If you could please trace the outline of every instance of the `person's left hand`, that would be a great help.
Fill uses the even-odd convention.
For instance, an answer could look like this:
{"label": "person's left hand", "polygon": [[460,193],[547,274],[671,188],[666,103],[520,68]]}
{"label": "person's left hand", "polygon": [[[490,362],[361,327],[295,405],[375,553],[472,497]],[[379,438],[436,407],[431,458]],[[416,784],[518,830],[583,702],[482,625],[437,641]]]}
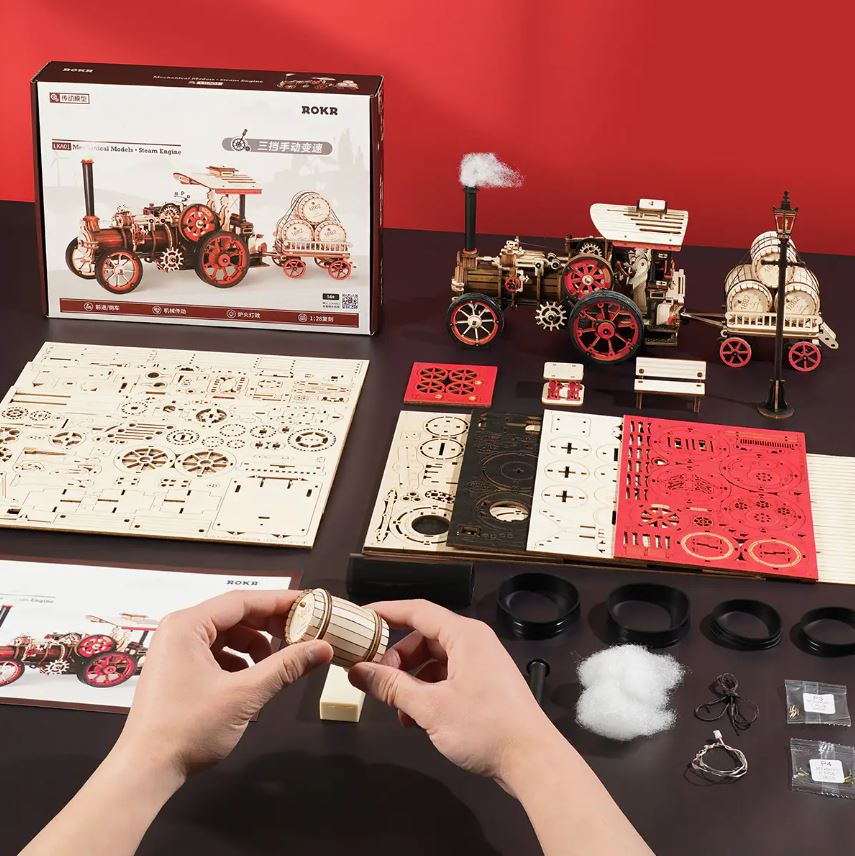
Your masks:
{"label": "person's left hand", "polygon": [[[273,696],[312,669],[330,661],[334,653],[328,642],[314,641],[295,644],[274,652],[262,630],[281,638],[288,611],[300,594],[296,591],[262,591],[250,593],[234,591],[168,615],[160,622],[145,660],[130,713],[116,749],[156,756],[182,780],[193,771],[221,760],[233,750],[250,721]],[[246,653],[254,663],[250,665],[234,651]]]}

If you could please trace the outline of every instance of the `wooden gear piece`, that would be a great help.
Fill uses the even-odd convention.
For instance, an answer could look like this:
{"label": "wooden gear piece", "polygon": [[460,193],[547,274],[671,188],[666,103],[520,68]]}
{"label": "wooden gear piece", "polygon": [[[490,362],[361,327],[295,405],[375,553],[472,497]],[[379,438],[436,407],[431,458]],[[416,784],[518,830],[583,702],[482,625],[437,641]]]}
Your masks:
{"label": "wooden gear piece", "polygon": [[414,362],[404,396],[404,404],[443,404],[451,406],[476,407],[490,407],[497,374],[497,366],[484,366]]}
{"label": "wooden gear piece", "polygon": [[624,420],[614,556],[629,559],[775,577],[816,580],[818,576],[804,435],[797,433],[626,416]]}
{"label": "wooden gear piece", "polygon": [[388,647],[389,629],[385,621],[375,612],[334,596],[324,589],[316,588],[305,592],[293,605],[287,617],[284,635],[285,643],[290,644],[316,639],[328,642],[334,649],[333,665],[349,668],[360,661],[378,662]]}

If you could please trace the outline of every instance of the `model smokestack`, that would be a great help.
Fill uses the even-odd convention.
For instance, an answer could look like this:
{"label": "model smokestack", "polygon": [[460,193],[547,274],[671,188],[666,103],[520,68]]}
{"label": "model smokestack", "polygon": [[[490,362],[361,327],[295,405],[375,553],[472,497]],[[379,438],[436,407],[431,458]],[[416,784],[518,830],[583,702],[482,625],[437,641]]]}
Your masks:
{"label": "model smokestack", "polygon": [[474,252],[476,248],[475,238],[476,224],[477,192],[477,187],[464,187],[465,199],[465,234],[464,249],[468,252]]}
{"label": "model smokestack", "polygon": [[85,214],[91,217],[95,215],[94,204],[94,193],[93,162],[91,159],[82,159],[84,199]]}
{"label": "model smokestack", "polygon": [[0,626],[2,626],[10,611],[12,607],[10,604],[4,604],[0,606]]}
{"label": "model smokestack", "polygon": [[462,158],[460,166],[460,182],[463,187],[465,195],[465,250],[472,253],[475,249],[477,190],[482,187],[515,187],[522,183],[522,176],[510,167],[502,162],[492,153],[469,153]]}

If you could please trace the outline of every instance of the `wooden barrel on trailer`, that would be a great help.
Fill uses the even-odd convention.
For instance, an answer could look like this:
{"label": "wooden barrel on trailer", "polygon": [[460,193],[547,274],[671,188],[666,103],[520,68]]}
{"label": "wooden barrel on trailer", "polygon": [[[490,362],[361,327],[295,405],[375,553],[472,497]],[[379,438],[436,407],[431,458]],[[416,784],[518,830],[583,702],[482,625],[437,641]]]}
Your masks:
{"label": "wooden barrel on trailer", "polygon": [[[820,297],[818,280],[812,271],[803,266],[795,269],[793,279],[785,287],[785,315],[798,315],[809,316],[818,315],[820,311]],[[777,293],[775,299],[775,306],[777,310]]]}
{"label": "wooden barrel on trailer", "polygon": [[300,217],[290,216],[292,217],[283,217],[277,222],[275,230],[275,239],[277,243],[302,242],[310,242],[315,240],[315,231],[313,225]]}
{"label": "wooden barrel on trailer", "polygon": [[[762,233],[755,238],[751,245],[750,254],[756,279],[771,289],[777,288],[779,274],[777,264],[780,254],[780,242],[775,231],[768,231]],[[794,264],[798,259],[795,245],[790,240],[787,251],[787,260],[792,263],[787,265],[786,281],[791,282],[796,269]]]}
{"label": "wooden barrel on trailer", "polygon": [[305,192],[296,201],[294,213],[300,218],[314,225],[318,225],[331,217],[332,209],[330,203],[325,197],[318,193],[314,192]]}
{"label": "wooden barrel on trailer", "polygon": [[342,224],[336,220],[332,219],[328,219],[317,225],[314,230],[315,240],[320,242],[329,243],[344,243],[347,239],[347,234]]}
{"label": "wooden barrel on trailer", "polygon": [[735,312],[766,313],[770,311],[772,306],[772,295],[768,287],[757,279],[752,264],[743,264],[735,267],[729,271],[725,279],[725,298],[727,312]]}

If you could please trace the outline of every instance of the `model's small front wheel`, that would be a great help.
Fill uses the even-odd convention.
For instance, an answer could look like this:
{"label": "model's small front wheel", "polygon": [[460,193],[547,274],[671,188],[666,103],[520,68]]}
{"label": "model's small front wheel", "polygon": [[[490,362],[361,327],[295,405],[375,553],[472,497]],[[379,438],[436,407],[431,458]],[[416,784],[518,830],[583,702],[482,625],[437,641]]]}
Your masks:
{"label": "model's small front wheel", "polygon": [[99,284],[111,293],[120,295],[132,292],[139,284],[143,275],[142,264],[138,255],[131,250],[115,250],[103,254],[96,259],[95,268],[95,275]]}
{"label": "model's small front wheel", "polygon": [[330,277],[336,280],[344,280],[350,276],[352,269],[351,263],[344,259],[333,259],[327,267],[327,271]]}
{"label": "model's small front wheel", "polygon": [[822,356],[819,346],[812,342],[807,340],[798,342],[792,345],[788,353],[788,360],[792,368],[799,372],[806,373],[814,371],[820,364]]}
{"label": "model's small front wheel", "polygon": [[637,353],[642,343],[644,334],[643,319],[637,306],[631,299],[616,291],[603,289],[579,298],[570,314],[569,323],[572,340],[579,351],[596,362],[618,363],[631,358]]}
{"label": "model's small front wheel", "polygon": [[733,368],[740,368],[748,364],[752,355],[752,349],[750,343],[743,338],[732,336],[724,339],[721,343],[719,351],[722,362],[726,365]]}
{"label": "model's small front wheel", "polygon": [[84,248],[80,247],[77,239],[73,239],[68,245],[65,252],[65,260],[68,268],[76,275],[85,279],[93,279],[96,275],[94,258],[92,252]]}
{"label": "model's small front wheel", "polygon": [[447,317],[448,330],[453,338],[467,347],[482,347],[492,342],[503,331],[504,321],[502,310],[497,301],[486,295],[472,292],[455,297],[448,310]]}
{"label": "model's small front wheel", "polygon": [[20,661],[12,659],[0,659],[0,687],[8,685],[20,678],[24,671],[24,666]]}
{"label": "model's small front wheel", "polygon": [[196,261],[196,271],[200,279],[218,288],[229,288],[239,283],[248,271],[248,249],[244,240],[232,232],[216,231],[200,239]]}

